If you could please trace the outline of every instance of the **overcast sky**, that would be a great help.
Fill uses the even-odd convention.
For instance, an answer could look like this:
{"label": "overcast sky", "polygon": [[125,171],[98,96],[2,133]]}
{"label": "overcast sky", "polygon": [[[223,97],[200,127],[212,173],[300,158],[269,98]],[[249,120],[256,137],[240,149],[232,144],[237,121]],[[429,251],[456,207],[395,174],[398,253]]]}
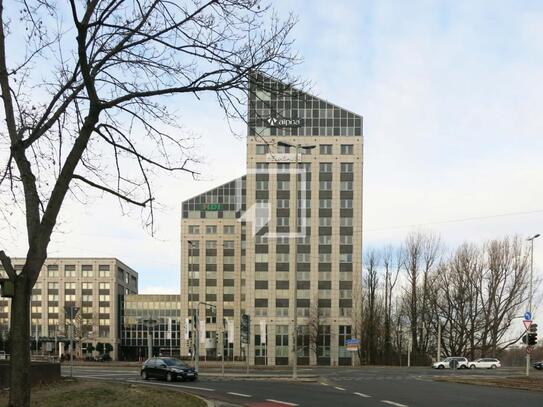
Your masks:
{"label": "overcast sky", "polygon": [[[450,249],[463,241],[480,242],[513,234],[526,236],[543,231],[543,119],[541,98],[543,94],[543,3],[536,1],[333,1],[281,1],[273,2],[280,16],[292,11],[300,20],[293,33],[296,48],[305,61],[296,68],[296,73],[313,84],[312,93],[362,115],[364,119],[365,162],[364,167],[364,245],[368,247],[400,242],[410,230],[420,228],[437,232]],[[121,216],[118,203],[110,198],[96,199],[86,206],[72,201],[65,205],[60,232],[53,236],[49,256],[115,256],[140,273],[140,293],[175,293],[179,291],[180,206],[182,201],[241,175],[245,172],[245,141],[231,136],[220,108],[210,100],[178,97],[175,101],[186,128],[199,136],[197,154],[204,158],[201,181],[193,181],[190,176],[162,177],[157,185],[158,199],[165,205],[158,217],[156,238],[150,237],[142,228],[137,209],[129,216]],[[14,232],[7,248],[12,255],[25,255],[24,235]],[[536,271],[543,270],[543,241],[542,237],[535,245]]]}

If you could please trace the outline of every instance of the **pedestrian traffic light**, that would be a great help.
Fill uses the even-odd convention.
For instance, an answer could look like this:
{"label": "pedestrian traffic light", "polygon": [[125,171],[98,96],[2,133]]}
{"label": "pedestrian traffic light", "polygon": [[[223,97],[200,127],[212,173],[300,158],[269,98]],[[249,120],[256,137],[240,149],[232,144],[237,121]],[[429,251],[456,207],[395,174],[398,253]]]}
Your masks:
{"label": "pedestrian traffic light", "polygon": [[249,315],[245,314],[244,313],[241,317],[241,324],[240,329],[241,343],[249,344],[250,326],[250,319]]}
{"label": "pedestrian traffic light", "polygon": [[528,345],[532,346],[537,344],[537,324],[531,324],[528,335]]}

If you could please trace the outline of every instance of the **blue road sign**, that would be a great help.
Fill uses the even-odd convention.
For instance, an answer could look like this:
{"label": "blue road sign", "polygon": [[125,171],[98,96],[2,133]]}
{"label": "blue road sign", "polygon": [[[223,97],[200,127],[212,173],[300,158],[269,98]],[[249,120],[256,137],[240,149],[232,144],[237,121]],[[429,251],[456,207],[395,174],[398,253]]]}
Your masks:
{"label": "blue road sign", "polygon": [[524,315],[524,319],[529,321],[532,320],[532,315],[530,311],[526,311]]}
{"label": "blue road sign", "polygon": [[360,343],[359,339],[347,339],[346,341],[346,345],[359,345]]}

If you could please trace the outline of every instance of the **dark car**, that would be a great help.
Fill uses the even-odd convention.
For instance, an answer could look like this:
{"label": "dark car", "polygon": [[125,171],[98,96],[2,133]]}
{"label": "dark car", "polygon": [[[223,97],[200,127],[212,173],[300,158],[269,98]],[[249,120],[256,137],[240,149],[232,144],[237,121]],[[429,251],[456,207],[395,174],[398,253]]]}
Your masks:
{"label": "dark car", "polygon": [[543,370],[543,361],[538,361],[533,364],[533,367],[538,370]]}
{"label": "dark car", "polygon": [[193,368],[174,358],[162,357],[154,357],[147,360],[141,368],[141,375],[142,379],[146,380],[150,378],[154,378],[163,379],[169,382],[180,380],[188,380],[193,381],[197,379],[198,375],[197,371]]}
{"label": "dark car", "polygon": [[94,361],[101,362],[111,361],[112,360],[110,356],[107,354],[101,354],[94,357]]}

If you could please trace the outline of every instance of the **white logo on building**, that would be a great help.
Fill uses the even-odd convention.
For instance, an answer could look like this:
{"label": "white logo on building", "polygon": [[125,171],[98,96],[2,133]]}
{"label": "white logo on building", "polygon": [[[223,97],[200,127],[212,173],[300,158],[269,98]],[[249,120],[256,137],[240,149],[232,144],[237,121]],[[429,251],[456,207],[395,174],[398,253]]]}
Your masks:
{"label": "white logo on building", "polygon": [[267,123],[268,123],[270,127],[298,127],[302,126],[302,120],[300,119],[295,119],[281,118],[271,117],[267,119]]}

